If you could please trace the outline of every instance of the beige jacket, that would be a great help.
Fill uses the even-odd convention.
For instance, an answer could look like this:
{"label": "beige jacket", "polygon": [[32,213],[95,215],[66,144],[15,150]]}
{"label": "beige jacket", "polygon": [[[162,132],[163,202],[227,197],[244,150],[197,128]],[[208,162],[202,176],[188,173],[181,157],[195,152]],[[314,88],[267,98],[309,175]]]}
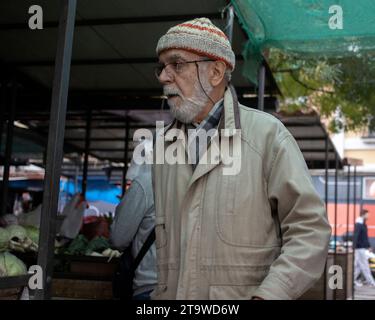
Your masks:
{"label": "beige jacket", "polygon": [[[314,189],[307,167],[297,144],[292,136],[279,120],[268,114],[238,104],[233,90],[226,89],[224,100],[224,116],[218,128],[241,129],[240,145],[241,149],[241,169],[238,175],[223,175],[224,163],[221,158],[219,164],[198,164],[193,174],[191,164],[154,164],[153,171],[156,217],[156,244],[157,252],[158,284],[152,299],[250,299],[254,296],[270,299],[296,299],[314,284],[323,272],[331,230],[326,217],[325,207]],[[176,122],[158,133],[158,139],[165,139],[164,150],[176,143],[178,148],[183,146],[183,140],[174,140],[172,127],[184,126]],[[229,133],[229,144],[234,143],[234,135]]]}

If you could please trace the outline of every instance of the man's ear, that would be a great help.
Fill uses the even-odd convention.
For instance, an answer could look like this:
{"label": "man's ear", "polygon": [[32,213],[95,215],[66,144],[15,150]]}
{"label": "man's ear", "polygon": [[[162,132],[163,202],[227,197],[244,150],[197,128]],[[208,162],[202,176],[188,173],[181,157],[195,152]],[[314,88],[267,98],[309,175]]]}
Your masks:
{"label": "man's ear", "polygon": [[226,64],[222,61],[214,61],[213,64],[211,71],[211,77],[210,81],[212,86],[218,86],[223,81],[225,74],[226,68]]}

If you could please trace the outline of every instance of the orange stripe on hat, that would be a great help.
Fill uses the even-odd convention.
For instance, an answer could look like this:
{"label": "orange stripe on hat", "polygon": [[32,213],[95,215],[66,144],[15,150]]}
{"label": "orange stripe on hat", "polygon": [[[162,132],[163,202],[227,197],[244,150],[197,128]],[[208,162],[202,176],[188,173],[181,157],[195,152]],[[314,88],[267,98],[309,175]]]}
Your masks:
{"label": "orange stripe on hat", "polygon": [[222,32],[218,30],[213,29],[208,27],[204,27],[192,24],[184,23],[185,24],[180,24],[179,27],[187,27],[200,30],[203,31],[207,31],[218,35],[224,38],[224,39],[228,39],[226,35]]}

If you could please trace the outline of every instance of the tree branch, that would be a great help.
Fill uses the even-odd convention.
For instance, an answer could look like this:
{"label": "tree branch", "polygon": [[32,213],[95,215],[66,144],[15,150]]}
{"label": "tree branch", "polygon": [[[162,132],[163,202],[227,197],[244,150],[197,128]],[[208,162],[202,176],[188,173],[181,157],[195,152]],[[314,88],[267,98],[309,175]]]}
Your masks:
{"label": "tree branch", "polygon": [[296,82],[305,88],[309,90],[314,91],[321,92],[329,94],[334,94],[334,91],[329,91],[322,89],[318,88],[314,88],[306,84],[300,80],[299,80],[297,76],[291,72],[290,74],[295,82]]}
{"label": "tree branch", "polygon": [[289,69],[272,70],[273,73],[293,73],[295,71],[301,70],[301,68],[287,68]]}

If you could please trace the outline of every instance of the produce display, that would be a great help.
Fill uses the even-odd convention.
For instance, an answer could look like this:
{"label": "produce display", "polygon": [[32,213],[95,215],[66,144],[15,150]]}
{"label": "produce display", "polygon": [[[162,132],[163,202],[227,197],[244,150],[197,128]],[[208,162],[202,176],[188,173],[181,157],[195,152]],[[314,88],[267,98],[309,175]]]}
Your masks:
{"label": "produce display", "polygon": [[15,236],[19,237],[23,237],[26,233],[26,230],[23,234],[23,230],[19,228],[13,228],[15,227],[9,228],[0,228],[0,277],[18,276],[27,274],[27,269],[25,264],[18,258],[9,252],[8,252],[13,246],[12,242],[16,240]]}
{"label": "produce display", "polygon": [[10,249],[17,251],[23,252],[30,251],[35,251],[35,253],[38,249],[38,243],[33,241],[29,236],[29,234],[26,229],[22,226],[18,225],[11,225],[6,228],[9,232],[9,245]]}
{"label": "produce display", "polygon": [[24,225],[26,226],[22,226],[25,228],[27,235],[33,242],[33,243],[38,244],[39,242],[39,235],[40,231],[39,228],[36,227],[31,225]]}
{"label": "produce display", "polygon": [[88,216],[83,218],[81,229],[77,237],[66,244],[66,239],[56,243],[57,250],[54,252],[70,255],[80,255],[102,257],[109,257],[108,261],[115,257],[120,257],[121,253],[117,250],[113,250],[110,246],[109,240],[108,240],[110,232],[110,225],[113,220],[111,215],[109,216]]}
{"label": "produce display", "polygon": [[119,251],[111,249],[108,239],[102,236],[98,236],[89,241],[83,234],[79,234],[67,247],[62,247],[57,250],[57,253],[63,254],[74,255],[81,255],[103,257],[109,257],[109,261],[114,257],[118,257],[122,255]]}
{"label": "produce display", "polygon": [[[24,227],[20,225],[11,225],[5,228],[0,228],[0,250],[12,250],[21,252],[32,251],[38,251],[38,243],[32,239],[39,240],[31,231],[30,227]],[[31,239],[30,235],[33,237]]]}
{"label": "produce display", "polygon": [[[27,266],[21,259],[26,261],[24,254],[28,252],[38,252],[38,246],[40,229],[33,225],[25,225],[20,222],[7,219],[10,224],[4,224],[0,229],[0,277],[18,276],[27,274]],[[120,252],[111,248],[109,241],[109,232],[110,220],[103,217],[87,217],[82,221],[82,225],[79,235],[74,239],[62,237],[55,241],[55,253],[65,255],[103,257],[107,257],[109,262],[112,258],[121,256]]]}
{"label": "produce display", "polygon": [[4,228],[0,228],[0,252],[2,252],[8,249],[9,242],[10,236],[9,231]]}
{"label": "produce display", "polygon": [[12,254],[6,251],[0,253],[0,277],[18,276],[27,274],[27,269],[25,264],[18,258]]}

